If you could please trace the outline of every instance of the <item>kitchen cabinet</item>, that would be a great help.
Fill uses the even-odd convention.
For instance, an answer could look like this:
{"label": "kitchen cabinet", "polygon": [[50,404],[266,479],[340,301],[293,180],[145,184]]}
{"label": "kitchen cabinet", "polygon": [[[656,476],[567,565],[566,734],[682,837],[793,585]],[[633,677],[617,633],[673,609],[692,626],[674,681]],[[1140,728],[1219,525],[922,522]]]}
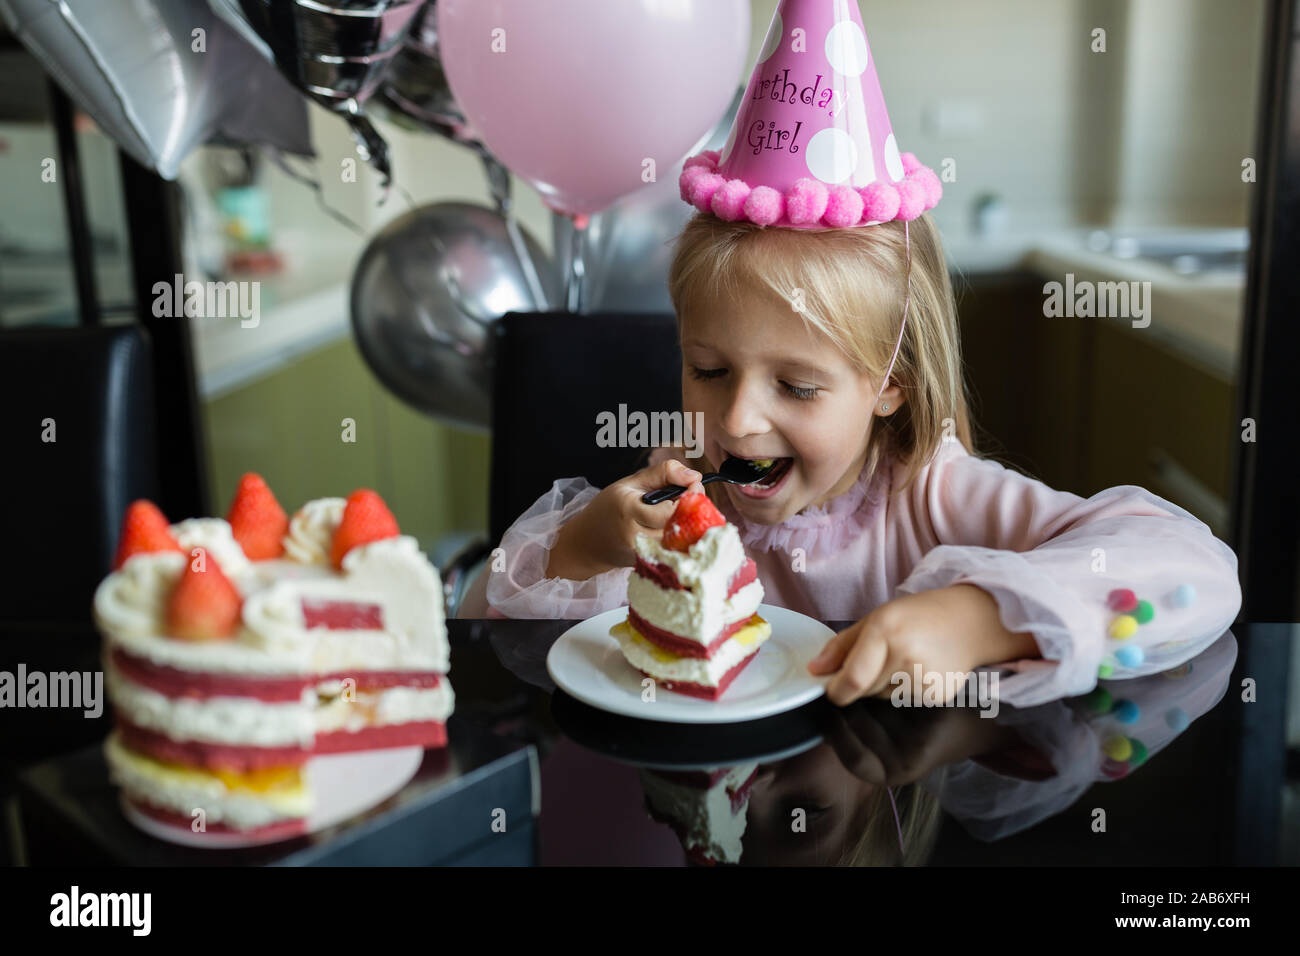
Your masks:
{"label": "kitchen cabinet", "polygon": [[1221,536],[1225,535],[1231,480],[1232,441],[1239,440],[1240,430],[1234,423],[1234,384],[1219,368],[1171,346],[1168,340],[1116,318],[1045,317],[1043,278],[1030,272],[1017,271],[974,276],[959,286],[959,321],[979,451],[1060,489],[1086,496],[1116,485],[1137,484],[1192,512]]}

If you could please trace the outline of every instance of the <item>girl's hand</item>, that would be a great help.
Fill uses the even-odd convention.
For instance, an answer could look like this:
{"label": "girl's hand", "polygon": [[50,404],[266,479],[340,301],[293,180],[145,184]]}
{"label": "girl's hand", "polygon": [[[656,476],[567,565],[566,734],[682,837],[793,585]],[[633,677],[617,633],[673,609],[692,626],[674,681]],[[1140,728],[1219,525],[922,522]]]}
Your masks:
{"label": "girl's hand", "polygon": [[984,590],[968,583],[907,595],[881,605],[851,627],[835,635],[807,668],[814,676],[836,672],[825,690],[833,703],[842,706],[865,695],[887,697],[894,686],[890,679],[899,671],[914,679],[914,665],[919,664],[923,675],[930,672],[967,674],[978,666],[1040,656],[1035,640],[1028,632],[1013,633],[1003,628],[995,600]]}
{"label": "girl's hand", "polygon": [[609,485],[561,527],[551,552],[546,573],[548,577],[584,580],[614,568],[632,566],[635,562],[634,544],[638,532],[658,539],[675,509],[676,499],[648,506],[640,500],[644,493],[671,484],[686,486],[689,492],[703,492],[702,474],[676,459],[669,459]]}

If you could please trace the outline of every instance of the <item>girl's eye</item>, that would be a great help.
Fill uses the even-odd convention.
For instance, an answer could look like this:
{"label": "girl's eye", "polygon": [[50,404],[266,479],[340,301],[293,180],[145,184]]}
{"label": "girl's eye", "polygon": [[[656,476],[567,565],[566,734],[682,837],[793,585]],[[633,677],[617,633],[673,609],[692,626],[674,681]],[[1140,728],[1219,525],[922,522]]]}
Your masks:
{"label": "girl's eye", "polygon": [[794,397],[801,400],[810,400],[815,398],[819,389],[815,387],[802,387],[792,385],[783,381],[781,385]]}
{"label": "girl's eye", "polygon": [[692,365],[690,370],[693,377],[700,380],[706,380],[716,378],[724,374],[726,370],[721,368],[713,369],[701,369]]}

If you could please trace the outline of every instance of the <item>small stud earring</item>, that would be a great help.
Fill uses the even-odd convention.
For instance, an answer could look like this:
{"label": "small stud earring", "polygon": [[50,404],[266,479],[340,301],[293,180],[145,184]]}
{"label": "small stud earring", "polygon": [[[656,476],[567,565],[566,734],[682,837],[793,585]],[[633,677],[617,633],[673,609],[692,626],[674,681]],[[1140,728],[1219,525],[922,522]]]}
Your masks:
{"label": "small stud earring", "polygon": [[889,413],[890,406],[887,402],[882,407],[882,413]]}

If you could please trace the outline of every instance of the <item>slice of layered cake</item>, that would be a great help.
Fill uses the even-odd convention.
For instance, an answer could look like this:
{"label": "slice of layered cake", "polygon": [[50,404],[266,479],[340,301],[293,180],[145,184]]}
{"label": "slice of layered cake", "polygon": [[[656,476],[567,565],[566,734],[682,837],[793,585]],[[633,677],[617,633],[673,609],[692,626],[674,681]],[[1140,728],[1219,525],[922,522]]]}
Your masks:
{"label": "slice of layered cake", "polygon": [[704,494],[682,494],[660,540],[641,534],[636,541],[637,561],[628,584],[629,618],[610,629],[630,664],[667,690],[717,700],[770,636],[770,625],[756,613],[764,594],[753,560],[746,556],[738,533]]}
{"label": "slice of layered cake", "polygon": [[308,502],[290,520],[259,476],[246,475],[227,518],[190,519],[170,526],[156,506],[141,500],[128,509],[114,571],[97,587],[94,614],[103,637],[106,682],[117,722],[105,750],[113,777],[140,811],[186,827],[201,809],[206,829],[263,835],[300,832],[315,800],[304,781],[304,765],[314,755],[403,746],[439,747],[446,743],[445,723],[455,703],[447,676],[449,657],[439,576],[412,537],[402,535],[383,500],[370,490]]}
{"label": "slice of layered cake", "polygon": [[646,809],[655,821],[669,825],[675,832],[689,857],[700,865],[730,864],[739,863],[742,851],[742,838],[746,828],[749,797],[757,775],[758,764],[748,764],[728,768],[694,771],[639,770],[639,776],[644,791]]}

